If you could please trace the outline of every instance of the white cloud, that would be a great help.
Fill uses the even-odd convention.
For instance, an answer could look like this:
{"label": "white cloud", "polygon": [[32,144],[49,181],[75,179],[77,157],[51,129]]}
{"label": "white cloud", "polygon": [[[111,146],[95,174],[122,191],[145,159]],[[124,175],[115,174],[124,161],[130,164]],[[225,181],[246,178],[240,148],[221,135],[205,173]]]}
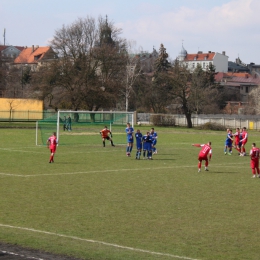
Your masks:
{"label": "white cloud", "polygon": [[[243,52],[244,59],[247,54],[246,49],[249,49],[250,41],[254,39],[259,41],[258,26],[258,19],[260,8],[260,0],[234,0],[220,6],[216,6],[209,10],[204,8],[192,9],[186,7],[182,7],[177,10],[160,13],[156,18],[152,16],[145,16],[135,21],[128,21],[122,24],[124,35],[137,41],[137,44],[143,45],[144,49],[147,48],[151,49],[154,43],[158,49],[160,43],[163,42],[167,49],[171,51],[172,58],[175,58],[181,47],[181,40],[184,39],[184,46],[188,46],[191,52],[195,52],[200,48],[220,52],[223,50],[229,50],[228,53],[232,54],[232,61],[239,53]],[[233,54],[230,50],[236,49]]]}

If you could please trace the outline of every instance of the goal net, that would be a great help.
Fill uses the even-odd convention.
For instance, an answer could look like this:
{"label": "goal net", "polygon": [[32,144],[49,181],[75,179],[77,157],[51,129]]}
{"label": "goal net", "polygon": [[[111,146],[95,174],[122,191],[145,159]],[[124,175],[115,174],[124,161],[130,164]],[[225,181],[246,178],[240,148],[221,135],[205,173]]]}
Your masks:
{"label": "goal net", "polygon": [[113,135],[113,142],[116,144],[126,144],[126,138],[125,129],[128,122],[134,126],[134,112],[96,111],[58,111],[57,116],[43,120],[37,122],[36,133],[36,145],[46,144],[48,137],[52,135],[52,133],[56,131],[59,145],[99,145],[102,143],[100,134],[99,134],[102,129],[106,126],[109,128]]}

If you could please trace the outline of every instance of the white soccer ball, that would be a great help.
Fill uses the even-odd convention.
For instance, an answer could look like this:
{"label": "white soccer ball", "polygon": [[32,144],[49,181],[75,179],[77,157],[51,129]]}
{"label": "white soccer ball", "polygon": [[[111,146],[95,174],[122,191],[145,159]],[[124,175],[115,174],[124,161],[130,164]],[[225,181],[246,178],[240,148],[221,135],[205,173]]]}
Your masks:
{"label": "white soccer ball", "polygon": [[137,125],[140,126],[141,126],[141,122],[137,122]]}

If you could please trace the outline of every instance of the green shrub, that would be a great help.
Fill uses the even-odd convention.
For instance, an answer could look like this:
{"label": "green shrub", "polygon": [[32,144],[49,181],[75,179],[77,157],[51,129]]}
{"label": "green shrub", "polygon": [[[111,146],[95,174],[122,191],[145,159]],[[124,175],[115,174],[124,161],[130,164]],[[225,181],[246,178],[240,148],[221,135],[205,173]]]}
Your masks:
{"label": "green shrub", "polygon": [[226,127],[220,124],[208,122],[204,124],[199,126],[198,129],[203,130],[212,130],[221,131],[226,130]]}
{"label": "green shrub", "polygon": [[171,115],[164,114],[160,115],[151,115],[151,121],[153,125],[158,126],[175,126],[175,118]]}

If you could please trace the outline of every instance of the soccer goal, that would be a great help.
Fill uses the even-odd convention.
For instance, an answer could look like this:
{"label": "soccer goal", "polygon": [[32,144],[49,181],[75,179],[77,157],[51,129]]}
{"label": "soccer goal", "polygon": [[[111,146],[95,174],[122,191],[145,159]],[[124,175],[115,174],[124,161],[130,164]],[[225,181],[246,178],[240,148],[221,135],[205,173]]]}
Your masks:
{"label": "soccer goal", "polygon": [[49,136],[56,130],[58,140],[60,145],[70,145],[68,144],[77,145],[96,145],[96,144],[100,145],[101,139],[99,132],[106,126],[109,128],[113,135],[113,140],[115,144],[126,144],[126,138],[125,129],[128,122],[134,125],[134,112],[102,111],[66,111],[60,110],[55,118],[50,118],[43,120],[37,122],[36,133],[36,145],[45,144]]}

